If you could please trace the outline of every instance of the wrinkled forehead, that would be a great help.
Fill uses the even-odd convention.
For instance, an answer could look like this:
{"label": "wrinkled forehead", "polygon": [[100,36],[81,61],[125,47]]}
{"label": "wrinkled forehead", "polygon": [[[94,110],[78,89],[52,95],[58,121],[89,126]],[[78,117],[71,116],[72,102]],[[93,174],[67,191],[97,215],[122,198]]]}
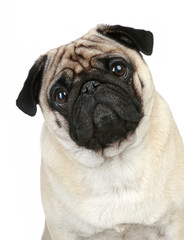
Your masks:
{"label": "wrinkled forehead", "polygon": [[46,69],[52,79],[59,75],[64,71],[68,72],[73,75],[78,74],[84,70],[89,70],[92,66],[92,61],[95,57],[102,56],[105,54],[122,54],[126,59],[126,55],[124,50],[114,42],[104,37],[99,34],[92,34],[88,33],[81,38],[74,41],[68,44],[52,50],[47,53],[48,57]]}

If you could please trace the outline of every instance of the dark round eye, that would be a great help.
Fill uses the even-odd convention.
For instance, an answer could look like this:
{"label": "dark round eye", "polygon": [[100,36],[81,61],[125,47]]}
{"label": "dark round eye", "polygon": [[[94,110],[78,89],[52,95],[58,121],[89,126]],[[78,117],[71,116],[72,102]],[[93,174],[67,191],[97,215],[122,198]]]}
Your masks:
{"label": "dark round eye", "polygon": [[115,75],[119,77],[124,76],[125,76],[126,72],[126,67],[121,63],[114,63],[111,67],[111,72]]}
{"label": "dark round eye", "polygon": [[68,95],[66,91],[63,89],[58,89],[55,93],[55,98],[56,104],[60,105],[64,104],[67,100]]}

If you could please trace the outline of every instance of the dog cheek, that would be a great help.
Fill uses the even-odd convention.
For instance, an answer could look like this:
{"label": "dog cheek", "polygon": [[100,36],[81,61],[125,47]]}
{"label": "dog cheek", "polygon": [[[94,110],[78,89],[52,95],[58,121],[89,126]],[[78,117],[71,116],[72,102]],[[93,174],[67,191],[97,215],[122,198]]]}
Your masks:
{"label": "dog cheek", "polygon": [[144,86],[144,83],[143,82],[139,77],[136,71],[133,75],[133,88],[136,96],[141,97],[142,95],[143,90]]}
{"label": "dog cheek", "polygon": [[68,119],[69,123],[70,135],[73,140],[78,142],[79,143],[80,141],[80,145],[86,145],[86,144],[92,136],[93,132],[93,125],[91,117],[94,103],[92,102],[94,101],[90,101],[87,99],[84,100],[83,97],[80,97],[76,102],[73,108],[73,110],[71,114]]}

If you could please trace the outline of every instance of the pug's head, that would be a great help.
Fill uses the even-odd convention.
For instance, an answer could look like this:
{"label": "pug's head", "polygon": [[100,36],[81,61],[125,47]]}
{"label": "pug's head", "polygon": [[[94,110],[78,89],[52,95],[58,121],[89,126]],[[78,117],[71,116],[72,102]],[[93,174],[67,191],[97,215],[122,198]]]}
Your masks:
{"label": "pug's head", "polygon": [[71,141],[80,147],[96,151],[106,148],[114,144],[119,144],[133,134],[138,127],[145,114],[146,108],[146,101],[152,85],[149,71],[142,57],[141,52],[147,55],[151,55],[153,46],[153,37],[152,32],[119,26],[113,26],[99,25],[80,38],[64,46],[52,50],[43,55],[38,59],[30,70],[27,78],[17,100],[17,105],[22,111],[31,116],[36,115],[37,105],[39,103],[45,119],[52,131],[56,133],[59,138],[62,138],[62,131],[66,131]]}

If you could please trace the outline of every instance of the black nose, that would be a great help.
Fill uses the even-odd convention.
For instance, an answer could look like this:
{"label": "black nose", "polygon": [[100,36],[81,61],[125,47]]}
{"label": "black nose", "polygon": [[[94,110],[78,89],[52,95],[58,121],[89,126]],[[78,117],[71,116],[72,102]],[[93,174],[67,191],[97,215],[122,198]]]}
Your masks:
{"label": "black nose", "polygon": [[86,94],[91,94],[95,92],[100,84],[101,83],[95,80],[91,80],[93,81],[89,81],[84,84],[81,89],[81,93]]}

